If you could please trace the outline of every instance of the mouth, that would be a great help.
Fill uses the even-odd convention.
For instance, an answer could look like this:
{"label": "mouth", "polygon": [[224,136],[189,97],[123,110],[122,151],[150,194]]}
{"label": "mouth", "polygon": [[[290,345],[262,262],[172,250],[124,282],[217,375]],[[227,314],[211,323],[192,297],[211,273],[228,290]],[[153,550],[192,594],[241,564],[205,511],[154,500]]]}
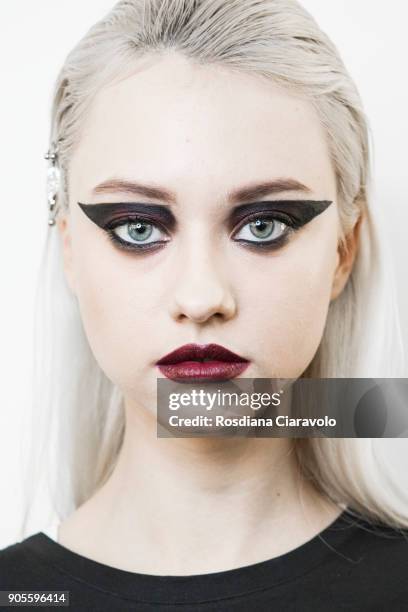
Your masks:
{"label": "mouth", "polygon": [[202,382],[209,381],[220,382],[232,379],[241,374],[248,366],[250,362],[246,359],[219,345],[215,344],[200,345],[196,344],[187,344],[166,355],[156,363],[161,373],[169,379],[179,382]]}

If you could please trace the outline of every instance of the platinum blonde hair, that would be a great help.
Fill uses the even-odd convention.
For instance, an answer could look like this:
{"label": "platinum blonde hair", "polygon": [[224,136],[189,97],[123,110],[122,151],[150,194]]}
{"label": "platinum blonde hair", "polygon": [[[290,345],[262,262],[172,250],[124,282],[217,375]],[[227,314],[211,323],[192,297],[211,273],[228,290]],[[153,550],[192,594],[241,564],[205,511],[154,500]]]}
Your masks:
{"label": "platinum blonde hair", "polygon": [[[68,56],[57,80],[52,112],[51,141],[58,142],[61,185],[57,198],[59,207],[67,210],[69,160],[78,141],[92,100],[104,85],[132,70],[137,60],[145,55],[173,50],[198,63],[219,65],[270,79],[312,102],[325,129],[337,182],[341,233],[340,248],[347,249],[347,235],[362,214],[361,243],[352,273],[342,294],[330,304],[324,335],[316,355],[304,374],[308,377],[396,377],[406,375],[391,266],[387,258],[369,202],[369,138],[367,124],[359,95],[333,44],[308,13],[294,0],[121,0],[106,17],[94,25]],[[46,437],[47,444],[41,444],[35,439],[26,491],[25,530],[43,465],[50,470],[47,478],[57,514],[62,519],[84,502],[106,481],[113,469],[121,447],[125,425],[123,400],[120,392],[99,368],[87,342],[76,300],[69,291],[64,277],[60,239],[56,229],[50,228],[47,236],[37,294],[35,355],[34,424]],[[374,439],[347,439],[304,438],[293,441],[300,471],[323,494],[338,505],[397,527],[408,527],[408,502],[378,456]]]}

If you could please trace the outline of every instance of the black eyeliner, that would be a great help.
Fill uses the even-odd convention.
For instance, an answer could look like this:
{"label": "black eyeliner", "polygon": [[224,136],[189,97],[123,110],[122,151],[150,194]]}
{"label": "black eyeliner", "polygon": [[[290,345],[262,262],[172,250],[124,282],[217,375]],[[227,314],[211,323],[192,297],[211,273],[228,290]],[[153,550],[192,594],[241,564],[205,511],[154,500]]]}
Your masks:
{"label": "black eyeliner", "polygon": [[[259,218],[281,222],[287,226],[285,233],[270,240],[258,240],[235,239],[235,241],[252,250],[257,251],[267,250],[271,251],[280,249],[288,243],[291,235],[327,209],[332,202],[328,200],[280,200],[262,201],[239,205],[232,209],[227,219],[227,223],[234,236],[243,227]],[[79,206],[89,219],[105,231],[114,245],[123,250],[143,253],[160,249],[168,241],[160,241],[137,245],[123,240],[114,232],[115,228],[138,219],[161,227],[166,233],[174,231],[177,225],[177,221],[171,210],[166,206],[158,204],[147,204],[131,202],[127,202],[96,204],[86,204],[78,202]]]}
{"label": "black eyeliner", "polygon": [[278,237],[268,241],[262,241],[239,239],[233,241],[237,243],[243,245],[250,250],[252,250],[259,253],[263,251],[271,251],[278,250],[282,248],[289,243],[291,234],[297,230],[290,229],[283,234]]}
{"label": "black eyeliner", "polygon": [[258,216],[277,220],[287,224],[294,229],[298,229],[326,210],[333,201],[323,200],[272,200],[239,205],[231,211],[228,220],[228,225],[231,231],[241,224],[245,221],[249,222]]}
{"label": "black eyeliner", "polygon": [[87,217],[102,229],[107,229],[114,226],[115,224],[126,223],[129,217],[132,218],[140,217],[144,220],[160,225],[169,231],[173,231],[176,226],[176,220],[171,210],[167,206],[156,204],[146,204],[130,202],[98,204],[86,204],[78,202],[79,207],[85,213]]}
{"label": "black eyeliner", "polygon": [[167,241],[163,241],[155,242],[144,244],[136,245],[133,243],[122,240],[119,236],[115,234],[113,230],[106,230],[108,238],[113,244],[115,247],[125,251],[136,253],[154,252],[160,249],[165,245]]}

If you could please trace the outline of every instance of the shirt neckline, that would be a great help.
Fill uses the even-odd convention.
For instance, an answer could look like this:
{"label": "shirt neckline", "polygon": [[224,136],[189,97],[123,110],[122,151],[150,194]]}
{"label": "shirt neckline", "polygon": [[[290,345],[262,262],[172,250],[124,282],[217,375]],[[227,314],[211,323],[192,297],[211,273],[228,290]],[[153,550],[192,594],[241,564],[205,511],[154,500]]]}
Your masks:
{"label": "shirt neckline", "polygon": [[237,597],[274,587],[280,584],[291,581],[315,568],[329,557],[337,554],[344,557],[338,547],[354,533],[354,528],[358,523],[354,514],[345,509],[339,514],[335,520],[314,537],[292,550],[277,557],[238,568],[209,573],[178,576],[172,575],[157,575],[131,572],[100,563],[72,551],[52,539],[43,532],[39,532],[26,539],[24,543],[30,551],[41,558],[43,562],[53,566],[76,581],[115,597],[123,598],[151,604],[195,604]]}

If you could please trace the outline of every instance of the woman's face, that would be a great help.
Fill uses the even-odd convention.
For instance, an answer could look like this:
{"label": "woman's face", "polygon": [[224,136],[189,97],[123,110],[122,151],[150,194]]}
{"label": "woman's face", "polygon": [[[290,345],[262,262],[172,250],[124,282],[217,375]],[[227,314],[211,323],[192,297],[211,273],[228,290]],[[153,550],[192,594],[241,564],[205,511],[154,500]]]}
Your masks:
{"label": "woman's face", "polygon": [[[129,403],[151,407],[160,373],[156,361],[186,343],[217,343],[250,361],[244,377],[298,378],[316,353],[324,329],[329,303],[346,279],[337,278],[339,226],[335,179],[323,130],[312,106],[268,81],[215,67],[195,65],[173,53],[145,63],[129,77],[108,86],[96,96],[69,168],[70,214],[57,223],[64,239],[64,260],[68,283],[77,297],[85,331],[97,361],[108,377],[122,389]],[[112,233],[130,247],[127,251],[111,241],[105,227],[114,222]],[[146,207],[133,209],[131,223],[125,221],[130,211],[125,207],[105,205],[136,203]],[[77,202],[99,206],[86,214]],[[305,201],[326,201],[319,211]],[[293,230],[285,221],[292,220],[301,226]],[[302,200],[294,205],[276,200]]]}

